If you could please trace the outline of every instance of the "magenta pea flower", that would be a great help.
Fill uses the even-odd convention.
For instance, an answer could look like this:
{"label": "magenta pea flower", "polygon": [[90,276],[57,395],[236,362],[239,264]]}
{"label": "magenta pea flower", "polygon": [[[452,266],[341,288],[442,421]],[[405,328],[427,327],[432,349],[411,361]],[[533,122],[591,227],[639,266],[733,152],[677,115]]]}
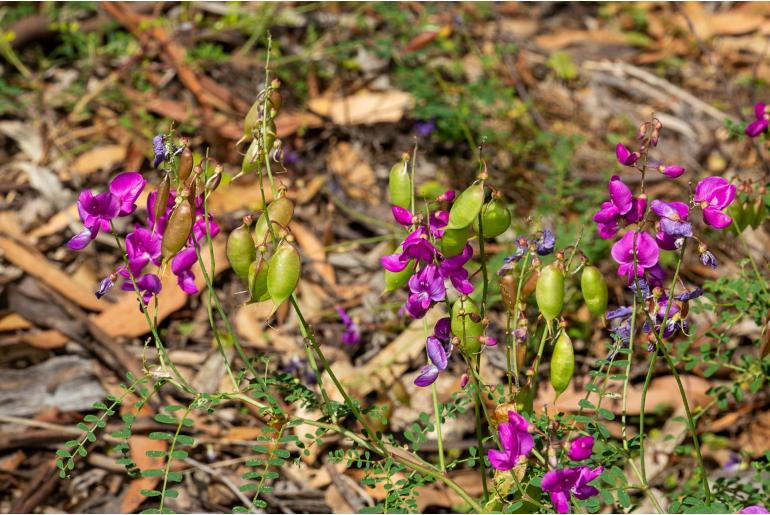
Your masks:
{"label": "magenta pea flower", "polygon": [[361,336],[360,331],[358,326],[341,306],[337,306],[336,309],[345,327],[342,336],[342,343],[349,345],[354,345],[360,342]]}
{"label": "magenta pea flower", "polygon": [[[611,250],[611,254],[614,260],[620,265],[618,269],[618,275],[627,276],[629,284],[633,282],[634,276],[643,278],[645,270],[650,268],[658,263],[659,255],[659,249],[655,241],[647,232],[629,231],[619,240],[614,244]],[[636,270],[634,270],[634,254],[636,254]],[[634,243],[636,247],[636,252],[634,252]]]}
{"label": "magenta pea flower", "polygon": [[[136,279],[136,284],[139,290],[142,294],[142,298],[144,305],[148,304],[152,297],[161,292],[162,284],[159,277],[155,274],[148,273]],[[127,291],[133,291],[134,287],[131,281],[125,281],[121,287],[122,290]]]}
{"label": "magenta pea flower", "polygon": [[753,138],[768,130],[768,126],[770,122],[770,113],[765,103],[755,103],[754,109],[755,115],[755,120],[748,124],[745,130],[746,135]]}
{"label": "magenta pea flower", "polygon": [[195,283],[195,276],[192,269],[197,260],[197,255],[194,248],[188,247],[177,253],[172,260],[171,265],[172,272],[176,275],[178,284],[181,290],[190,295],[196,294],[198,289]]}
{"label": "magenta pea flower", "polygon": [[652,211],[660,217],[660,229],[665,234],[679,238],[684,237],[692,237],[692,226],[687,220],[689,213],[689,208],[686,204],[679,202],[666,202],[658,200],[654,200],[651,205]]}
{"label": "magenta pea flower", "polygon": [[582,500],[598,495],[598,490],[594,487],[588,484],[599,476],[603,472],[603,467],[598,467],[593,469],[583,466],[578,467],[552,470],[545,474],[541,482],[541,488],[544,492],[548,492],[558,514],[570,513],[570,494],[576,498]]}
{"label": "magenta pea flower", "polygon": [[432,302],[438,302],[444,300],[446,295],[446,291],[441,274],[437,266],[432,264],[426,266],[416,274],[409,279],[408,283],[411,293],[408,298],[406,304],[406,309],[413,317],[418,319],[425,315]]}
{"label": "magenta pea flower", "polygon": [[696,204],[701,206],[703,210],[703,214],[705,223],[717,229],[722,229],[728,226],[732,223],[732,218],[722,211],[734,200],[736,193],[736,186],[730,183],[725,179],[721,177],[707,177],[699,182],[696,187],[693,200]]}
{"label": "magenta pea flower", "polygon": [[685,170],[683,167],[674,165],[661,165],[657,168],[659,172],[671,178],[675,178],[679,177],[684,174]]}
{"label": "magenta pea flower", "polygon": [[488,457],[490,462],[495,469],[502,471],[510,470],[520,464],[532,450],[534,446],[534,439],[530,431],[531,426],[524,417],[513,411],[508,411],[508,422],[499,424],[498,429],[499,441],[504,450],[492,449],[488,450]]}
{"label": "magenta pea flower", "polygon": [[467,295],[473,292],[474,287],[468,280],[469,273],[463,266],[469,261],[473,254],[473,250],[470,244],[466,244],[462,253],[457,256],[445,259],[440,263],[439,268],[442,277],[449,280],[458,292]]}
{"label": "magenta pea flower", "polygon": [[641,155],[637,152],[632,152],[621,143],[618,143],[616,147],[616,156],[619,163],[625,166],[633,166]]}
{"label": "magenta pea flower", "polygon": [[448,358],[451,351],[451,345],[448,352],[443,343],[436,336],[431,336],[427,338],[426,349],[430,363],[424,366],[415,380],[414,384],[421,387],[429,386],[435,382],[440,372],[446,370],[448,363]]}
{"label": "magenta pea flower", "polygon": [[396,205],[392,205],[391,208],[392,214],[397,223],[404,226],[411,226],[414,222],[414,216],[409,210],[402,207]]}
{"label": "magenta pea flower", "polygon": [[74,250],[79,250],[85,248],[98,234],[100,230],[106,232],[110,232],[110,222],[117,217],[121,209],[121,204],[119,199],[109,192],[104,192],[94,196],[90,190],[85,190],[80,193],[77,203],[77,207],[81,220],[85,226],[85,230],[69,240],[67,246]]}
{"label": "magenta pea flower", "polygon": [[568,456],[571,460],[580,461],[587,459],[592,455],[594,442],[593,436],[587,435],[585,436],[581,436],[571,441],[568,452]]}
{"label": "magenta pea flower", "polygon": [[442,238],[445,232],[444,229],[448,223],[449,219],[449,211],[438,210],[430,214],[428,226],[430,234],[434,238],[438,239]]}
{"label": "magenta pea flower", "polygon": [[738,513],[742,514],[770,514],[770,511],[760,504],[748,506],[743,509]]}
{"label": "magenta pea flower", "polygon": [[436,201],[441,202],[452,202],[455,198],[457,193],[453,190],[448,190],[436,197]]}
{"label": "magenta pea flower", "polygon": [[626,186],[618,176],[613,176],[608,183],[608,188],[610,195],[610,200],[602,203],[598,212],[594,215],[593,219],[597,224],[597,228],[600,236],[605,239],[609,239],[615,236],[619,228],[619,220],[622,216],[627,222],[632,223],[638,221],[643,217],[646,210],[646,197],[642,196],[634,198],[629,186]]}
{"label": "magenta pea flower", "polygon": [[[160,265],[161,253],[161,239],[160,235],[140,226],[136,225],[134,231],[128,234],[125,239],[125,245],[130,269],[132,274],[136,277],[140,275],[142,270],[147,263],[151,262],[156,265]],[[125,272],[123,276],[129,276]]]}
{"label": "magenta pea flower", "polygon": [[400,272],[406,267],[410,260],[414,259],[417,262],[422,261],[426,263],[431,263],[437,254],[435,247],[428,241],[425,226],[420,226],[408,235],[402,244],[402,252],[382,257],[381,264],[385,269],[391,272]]}
{"label": "magenta pea flower", "polygon": [[118,216],[125,216],[134,212],[136,208],[135,202],[143,190],[146,183],[145,179],[137,172],[125,172],[116,176],[110,183],[109,190],[120,202],[120,211]]}

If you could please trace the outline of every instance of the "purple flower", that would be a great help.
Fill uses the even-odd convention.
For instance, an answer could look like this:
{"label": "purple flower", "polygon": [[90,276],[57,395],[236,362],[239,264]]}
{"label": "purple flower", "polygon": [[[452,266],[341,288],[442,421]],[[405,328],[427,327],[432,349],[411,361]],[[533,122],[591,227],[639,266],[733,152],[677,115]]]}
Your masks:
{"label": "purple flower", "polygon": [[738,513],[742,514],[770,514],[770,513],[762,504],[748,506],[743,509]]}
{"label": "purple flower", "polygon": [[685,168],[680,166],[672,165],[659,165],[658,171],[667,176],[671,178],[676,178],[681,176],[685,172]]}
{"label": "purple flower", "polygon": [[[619,265],[618,271],[618,275],[627,276],[629,284],[633,281],[633,277],[643,277],[645,270],[650,268],[657,264],[659,257],[659,249],[654,239],[647,232],[629,231],[619,240],[614,244],[611,250],[611,255]],[[634,254],[636,254],[636,270],[634,270]],[[634,243],[636,247],[636,252],[634,252]]]}
{"label": "purple flower", "polygon": [[336,309],[345,327],[342,336],[342,342],[348,345],[353,345],[359,343],[361,338],[359,327],[355,323],[341,306],[337,306]]}
{"label": "purple flower", "polygon": [[440,202],[447,201],[445,202],[450,202],[454,200],[456,196],[456,192],[453,190],[447,190],[436,198],[436,201]]}
{"label": "purple flower", "polygon": [[[148,273],[135,280],[139,290],[142,294],[142,300],[145,305],[149,303],[150,299],[161,291],[162,285],[159,277],[154,274]],[[125,281],[121,287],[122,290],[127,291],[133,291],[134,287],[131,281]]]}
{"label": "purple flower", "polygon": [[104,278],[101,282],[99,288],[95,293],[95,296],[99,299],[106,295],[111,288],[114,284],[115,276],[111,274],[111,275]]}
{"label": "purple flower", "polygon": [[146,183],[145,179],[137,172],[125,172],[118,175],[110,182],[109,189],[110,193],[116,197],[120,203],[120,211],[118,216],[125,216],[134,212],[136,208],[135,202],[143,190]]}
{"label": "purple flower", "polygon": [[660,227],[662,232],[667,235],[679,238],[682,237],[692,237],[692,225],[686,221],[690,210],[686,204],[679,202],[672,202],[668,203],[660,200],[654,200],[651,205],[652,211],[660,217]]}
{"label": "purple flower", "polygon": [[449,211],[438,210],[430,214],[428,226],[430,234],[433,238],[439,239],[443,237],[445,231],[444,229],[448,223],[449,219]]}
{"label": "purple flower", "polygon": [[594,442],[593,436],[587,435],[585,436],[581,436],[575,439],[570,443],[570,447],[568,452],[568,456],[571,460],[580,461],[587,459],[592,455]]}
{"label": "purple flower", "polygon": [[194,248],[188,247],[177,253],[172,260],[171,267],[172,272],[176,275],[178,284],[181,290],[190,295],[196,294],[198,289],[195,283],[195,276],[192,269],[197,260],[196,252]]}
{"label": "purple flower", "polygon": [[471,294],[474,288],[468,279],[469,273],[463,266],[469,261],[473,254],[473,250],[470,244],[466,244],[462,253],[457,256],[444,259],[440,264],[439,269],[442,277],[449,280],[458,292],[466,295]]}
{"label": "purple flower", "polygon": [[410,211],[406,209],[396,205],[392,205],[391,209],[393,216],[397,223],[404,226],[411,226],[414,222],[414,215]]}
{"label": "purple flower", "polygon": [[722,212],[735,198],[736,190],[736,186],[731,184],[725,179],[721,177],[709,177],[702,180],[697,184],[693,200],[703,208],[703,214],[705,223],[717,229],[723,229],[732,223],[732,218],[726,214]]}
{"label": "purple flower", "polygon": [[[190,246],[194,243],[198,244],[207,239],[205,213],[201,212],[197,216],[193,226],[190,239],[187,241]],[[219,232],[219,226],[214,221],[212,213],[208,213],[208,232],[211,238],[214,238]]]}
{"label": "purple flower", "polygon": [[676,300],[683,301],[687,301],[695,299],[700,297],[705,293],[700,287],[696,287],[695,289],[690,291],[686,291],[674,297]]}
{"label": "purple flower", "polygon": [[406,267],[410,260],[415,259],[416,262],[422,261],[427,263],[431,263],[437,252],[434,246],[428,241],[425,227],[420,226],[407,236],[401,245],[403,252],[381,257],[381,264],[385,269],[391,272],[400,272]]}
{"label": "purple flower", "polygon": [[608,183],[608,188],[610,195],[610,200],[602,203],[598,212],[594,215],[593,219],[597,224],[597,228],[600,236],[605,239],[610,239],[616,234],[619,228],[618,221],[622,217],[629,223],[636,222],[642,218],[646,209],[646,197],[633,197],[631,190],[622,181],[618,176],[613,176]]}
{"label": "purple flower", "polygon": [[583,466],[578,467],[553,470],[546,473],[541,482],[541,488],[544,492],[548,492],[557,512],[561,514],[570,513],[570,494],[581,500],[587,499],[598,494],[598,490],[594,487],[587,484],[599,476],[603,472],[603,467],[598,467],[593,469]]}
{"label": "purple flower", "polygon": [[553,232],[548,229],[544,229],[541,234],[539,238],[535,241],[536,251],[538,255],[543,256],[551,254],[553,251],[555,246],[556,238]]}
{"label": "purple flower", "polygon": [[745,134],[750,137],[755,137],[762,133],[767,131],[770,120],[770,114],[765,103],[755,103],[754,109],[755,113],[755,120],[748,124],[745,130]]}
{"label": "purple flower", "polygon": [[684,238],[665,233],[661,230],[656,233],[656,241],[660,249],[665,250],[671,250],[671,251],[680,249],[684,242]]}
{"label": "purple flower", "polygon": [[426,348],[430,363],[424,366],[415,380],[414,384],[421,387],[429,386],[435,382],[440,372],[446,370],[448,363],[448,359],[451,352],[451,345],[448,351],[444,344],[435,336],[427,337]]}
{"label": "purple flower", "polygon": [[707,250],[703,250],[700,254],[700,259],[702,264],[711,268],[715,269],[719,266],[715,257],[711,252]]}
{"label": "purple flower", "polygon": [[419,272],[411,277],[408,282],[411,293],[408,298],[406,304],[407,311],[415,318],[422,318],[429,308],[432,302],[438,302],[444,300],[446,292],[442,276],[437,266],[433,265],[427,265]]}
{"label": "purple flower", "polygon": [[119,199],[109,192],[104,192],[95,196],[89,190],[85,190],[80,193],[77,203],[77,208],[81,219],[86,229],[84,231],[70,239],[67,245],[74,250],[80,250],[89,244],[98,234],[99,230],[110,232],[110,221],[117,217],[121,206]]}
{"label": "purple flower", "polygon": [[619,318],[626,318],[632,315],[632,308],[627,306],[622,306],[607,312],[605,316],[606,320],[611,320]]}
{"label": "purple flower", "polygon": [[152,142],[154,154],[154,158],[153,167],[156,168],[165,160],[167,159],[168,155],[165,144],[165,135],[157,135],[153,138]]}
{"label": "purple flower", "polygon": [[633,166],[640,156],[638,152],[632,152],[621,143],[618,143],[616,147],[616,156],[619,163],[625,166]]}
{"label": "purple flower", "polygon": [[488,457],[490,462],[495,469],[502,471],[506,471],[515,467],[530,453],[534,446],[534,440],[530,430],[530,424],[522,416],[515,412],[509,410],[508,415],[509,422],[505,423],[501,423],[498,427],[499,440],[503,450],[492,449],[488,450]]}
{"label": "purple flower", "polygon": [[[134,231],[128,234],[125,240],[126,252],[131,272],[135,277],[138,277],[145,265],[151,261],[156,265],[160,265],[161,253],[161,239],[160,235],[142,227],[136,225]],[[127,277],[128,272],[121,274]]]}
{"label": "purple flower", "polygon": [[432,120],[423,121],[421,120],[414,123],[414,129],[417,135],[424,138],[430,136],[435,129],[435,121],[431,119]]}
{"label": "purple flower", "polygon": [[647,269],[649,286],[653,287],[662,287],[664,282],[666,278],[666,274],[664,270],[659,263]]}

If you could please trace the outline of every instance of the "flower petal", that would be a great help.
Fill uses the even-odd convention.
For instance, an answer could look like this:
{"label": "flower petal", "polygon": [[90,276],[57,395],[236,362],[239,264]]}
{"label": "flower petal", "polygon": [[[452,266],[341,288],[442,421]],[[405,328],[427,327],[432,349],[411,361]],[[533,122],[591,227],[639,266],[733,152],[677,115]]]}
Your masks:
{"label": "flower petal", "polygon": [[427,364],[421,369],[420,373],[414,381],[415,385],[422,387],[430,386],[435,381],[438,376],[439,372],[438,368],[431,364]]}
{"label": "flower petal", "polygon": [[722,229],[728,226],[732,223],[732,218],[718,209],[712,207],[708,207],[704,209],[703,215],[705,223],[713,227],[718,229]]}
{"label": "flower petal", "polygon": [[146,183],[145,179],[137,172],[125,172],[116,176],[110,183],[109,189],[111,193],[119,199],[120,205],[120,210],[118,216],[124,216],[133,212],[136,208],[135,202],[143,189]]}

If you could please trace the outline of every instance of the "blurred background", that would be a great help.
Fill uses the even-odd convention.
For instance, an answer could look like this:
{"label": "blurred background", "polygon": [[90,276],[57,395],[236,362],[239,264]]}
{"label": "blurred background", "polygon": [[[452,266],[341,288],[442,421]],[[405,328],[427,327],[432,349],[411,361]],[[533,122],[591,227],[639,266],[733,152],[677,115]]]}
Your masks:
{"label": "blurred background", "polygon": [[[154,186],[160,175],[153,167],[152,136],[172,129],[189,138],[191,148],[224,164],[226,176],[210,207],[224,233],[235,228],[243,216],[262,209],[254,175],[229,181],[240,170],[242,119],[264,83],[269,31],[272,39],[270,69],[282,82],[283,108],[276,125],[285,153],[280,178],[298,207],[293,229],[305,263],[299,301],[339,373],[361,398],[390,406],[392,431],[405,431],[429,406],[430,396],[416,392],[412,380],[423,363],[422,328],[397,314],[403,294],[384,295],[379,257],[391,251],[401,236],[386,199],[387,173],[403,153],[417,149],[416,172],[419,191],[426,195],[467,186],[477,174],[479,152],[486,158],[492,183],[502,191],[514,214],[514,227],[488,246],[498,268],[517,236],[548,228],[556,232],[558,249],[576,243],[610,280],[610,306],[624,304],[624,287],[607,258],[610,242],[597,238],[591,217],[606,196],[607,179],[620,171],[613,152],[618,141],[631,145],[639,123],[656,115],[664,127],[655,156],[688,169],[684,180],[650,177],[649,197],[675,199],[688,195],[688,181],[714,174],[741,181],[765,177],[770,168],[759,146],[741,135],[756,101],[766,100],[770,75],[770,3],[446,3],[3,2],[0,9],[0,329],[0,512],[139,511],[147,478],[130,480],[110,456],[110,443],[96,443],[71,482],[58,481],[52,455],[93,402],[118,391],[126,370],[139,370],[148,330],[132,296],[116,289],[99,302],[92,293],[121,260],[113,241],[106,237],[77,254],[64,243],[81,229],[74,202],[82,188],[102,191],[117,172],[136,169]],[[173,508],[182,511],[230,511],[238,496],[217,475],[240,481],[239,459],[261,431],[252,414],[227,406],[195,422],[200,467],[187,463],[188,480]],[[175,362],[197,387],[214,392],[226,377],[208,324],[205,298],[168,290],[161,295],[161,332]],[[271,511],[354,512],[374,502],[382,492],[349,490],[361,472],[326,463],[324,449],[316,448],[305,469],[285,469],[268,499]],[[215,283],[244,343],[279,369],[306,379],[307,367],[296,321],[284,308],[269,326],[260,305],[243,306],[243,286],[221,259]],[[747,408],[722,410],[707,417],[720,435],[734,440],[714,447],[706,456],[718,469],[734,461],[737,449],[762,454],[770,434],[767,399],[760,394]],[[721,266],[713,271],[694,258],[683,267],[690,287],[740,273],[747,250],[765,267],[768,234],[761,226],[741,238],[709,232],[709,243]],[[594,360],[606,354],[607,332],[593,322],[572,291],[578,388]],[[679,406],[670,378],[662,371],[653,384],[648,403],[661,408],[652,423],[660,427]],[[732,327],[726,337],[738,352],[757,352],[744,344],[760,337],[763,312]],[[472,444],[472,419],[449,420],[445,438],[460,451]],[[694,364],[688,389],[699,400],[715,382],[732,380],[728,374],[706,377]],[[337,306],[344,308],[362,330],[361,344],[344,346]],[[454,501],[442,491],[425,487],[419,509],[449,510]],[[692,344],[697,346],[717,315],[707,311],[694,314]],[[490,384],[502,378],[504,354],[501,348],[485,356]],[[457,391],[462,370],[458,365],[438,381],[444,400]],[[661,480],[676,480],[677,456],[659,462]],[[577,406],[580,389],[560,399],[561,409]],[[504,327],[501,302],[490,317],[499,329]],[[623,179],[634,188],[640,178],[626,171]],[[134,433],[153,430],[150,417]],[[133,227],[133,219],[117,227],[124,232]],[[214,242],[222,251],[224,234]]]}

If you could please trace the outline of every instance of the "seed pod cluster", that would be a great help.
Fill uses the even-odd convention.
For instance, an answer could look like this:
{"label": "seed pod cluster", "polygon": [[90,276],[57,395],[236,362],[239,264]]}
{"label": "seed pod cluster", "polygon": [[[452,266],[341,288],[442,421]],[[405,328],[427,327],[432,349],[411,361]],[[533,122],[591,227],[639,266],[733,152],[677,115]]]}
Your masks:
{"label": "seed pod cluster", "polygon": [[280,93],[280,83],[277,79],[272,81],[270,87],[259,95],[247,113],[244,119],[243,134],[238,144],[245,141],[251,141],[242,161],[242,173],[247,173],[257,170],[261,163],[265,162],[276,141],[277,131],[275,120],[282,107],[282,97]]}

